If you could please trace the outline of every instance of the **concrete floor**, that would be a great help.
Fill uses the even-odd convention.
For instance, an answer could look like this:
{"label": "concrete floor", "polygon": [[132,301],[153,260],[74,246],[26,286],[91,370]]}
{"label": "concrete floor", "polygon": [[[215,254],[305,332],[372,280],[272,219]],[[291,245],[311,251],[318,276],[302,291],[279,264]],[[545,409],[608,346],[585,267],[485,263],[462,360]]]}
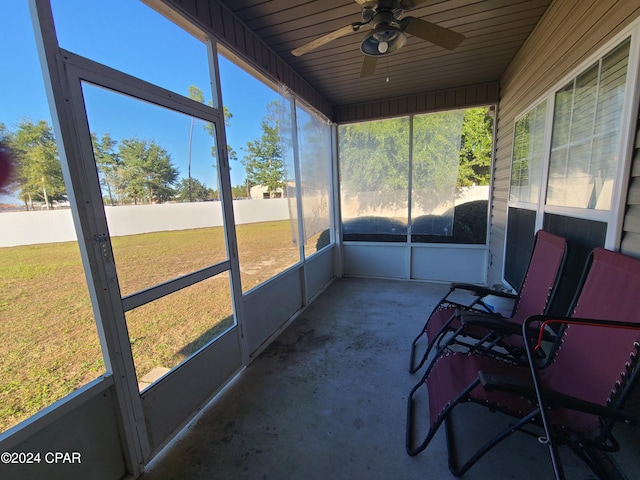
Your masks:
{"label": "concrete floor", "polygon": [[[448,469],[444,427],[440,430],[426,450],[416,457],[409,457],[405,451],[406,400],[411,388],[419,379],[407,372],[410,343],[423,325],[426,317],[449,286],[440,284],[364,279],[338,279],[303,312],[296,321],[223,391],[204,410],[147,468],[142,480],[194,479],[368,479],[454,479]],[[465,475],[464,479],[552,479],[546,448],[529,435],[515,434],[490,452]],[[456,418],[455,428],[463,444],[484,438],[484,429],[505,422],[504,418],[475,405],[465,404]],[[595,477],[568,453],[562,452],[568,467],[568,478],[590,479]]]}

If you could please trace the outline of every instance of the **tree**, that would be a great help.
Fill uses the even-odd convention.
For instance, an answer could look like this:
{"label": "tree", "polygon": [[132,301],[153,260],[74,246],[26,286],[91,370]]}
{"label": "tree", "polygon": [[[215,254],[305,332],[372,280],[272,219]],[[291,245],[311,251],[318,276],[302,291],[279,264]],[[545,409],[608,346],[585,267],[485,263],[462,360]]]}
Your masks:
{"label": "tree", "polygon": [[[225,127],[230,128],[230,121],[233,116],[226,106],[223,107],[223,112],[225,124]],[[231,145],[227,144],[227,154],[229,161],[233,161],[237,160],[237,154]],[[214,153],[214,157],[216,156]]]}
{"label": "tree", "polygon": [[458,177],[458,186],[489,185],[491,174],[491,162],[493,143],[493,119],[489,114],[489,109],[485,108],[466,109],[462,129],[462,145],[460,153],[460,163]]}
{"label": "tree", "polygon": [[232,194],[234,199],[239,198],[248,198],[248,195],[246,185],[238,185],[232,187]]}
{"label": "tree", "polygon": [[108,132],[103,135],[100,141],[95,133],[91,133],[94,155],[99,174],[100,182],[103,192],[103,197],[105,193],[108,197],[110,205],[114,205],[114,192],[118,197],[121,192],[117,193],[119,189],[120,178],[119,173],[121,163],[116,150],[117,141],[113,140]]}
{"label": "tree", "polygon": [[[194,85],[188,87],[188,94],[189,98],[198,102],[212,106],[212,101],[205,102],[203,90]],[[212,147],[212,156],[215,160],[217,157],[217,151],[215,143],[216,139],[215,130],[213,124],[207,122],[203,127],[214,140],[214,144]],[[188,179],[191,179],[191,149],[193,134],[194,118],[191,118],[188,155]],[[225,126],[229,127],[232,115],[226,106],[224,106],[223,111]],[[236,160],[237,158],[236,152],[227,143],[227,153],[229,160]],[[214,162],[213,166],[216,177],[216,184],[217,182],[217,164]],[[189,201],[192,201],[192,195],[189,196]]]}
{"label": "tree", "polygon": [[140,202],[159,203],[170,200],[176,195],[173,187],[177,180],[179,173],[172,163],[170,154],[163,148],[153,141],[141,140],[135,137],[122,140],[118,147],[118,155],[122,163],[119,173],[123,191],[136,205]]}
{"label": "tree", "polygon": [[357,197],[360,210],[376,209],[382,206],[399,207],[406,207],[408,196],[409,158],[409,117],[403,117],[384,120],[352,124],[341,126],[339,131],[340,179],[341,190],[345,198]]}
{"label": "tree", "polygon": [[[461,111],[450,111],[413,116],[412,181],[414,186],[443,183],[457,169],[456,186],[487,185],[490,179],[492,144],[492,120],[487,108],[465,109],[463,119]],[[408,189],[409,161],[409,119],[405,117],[346,125],[340,127],[339,143],[341,166],[341,186],[345,194],[368,192],[400,191]]]}
{"label": "tree", "polygon": [[26,209],[33,208],[33,200],[40,200],[50,209],[54,200],[66,200],[66,189],[63,177],[62,170],[52,129],[45,120],[40,120],[36,123],[26,119],[19,123],[17,131],[11,135],[10,142],[12,146],[16,167],[16,189],[20,191],[19,196],[25,203]]}
{"label": "tree", "polygon": [[[408,201],[410,192],[412,219],[422,216],[436,216],[440,219],[442,212],[453,211],[454,201],[463,186],[489,185],[491,170],[492,136],[492,119],[487,108],[455,110],[339,126],[340,182],[341,192],[350,214],[369,215],[384,211],[389,215],[404,219],[409,214]],[[448,227],[440,230],[451,232],[452,217],[447,216]],[[408,136],[412,126],[412,143]]]}
{"label": "tree", "polygon": [[452,208],[454,202],[460,163],[460,153],[465,112],[461,110],[452,110],[415,116],[413,130],[412,196],[413,214],[428,213],[443,207]]}
{"label": "tree", "polygon": [[245,167],[249,186],[261,185],[265,187],[270,194],[285,187],[285,178],[284,161],[279,130],[278,111],[279,105],[277,101],[272,101],[267,106],[267,112],[261,123],[262,135],[259,139],[247,142],[247,154],[242,162]]}
{"label": "tree", "polygon": [[17,185],[15,181],[15,174],[12,172],[13,168],[13,159],[14,154],[13,152],[11,136],[4,123],[0,122],[0,154],[3,154],[8,161],[8,165],[5,165],[2,173],[8,176],[8,177],[5,181],[4,185],[0,185],[0,194],[10,195],[14,193],[17,188]]}
{"label": "tree", "polygon": [[209,188],[204,184],[198,180],[193,178],[182,178],[176,188],[176,199],[183,202],[201,201],[214,200],[214,195],[218,194],[213,189]]}

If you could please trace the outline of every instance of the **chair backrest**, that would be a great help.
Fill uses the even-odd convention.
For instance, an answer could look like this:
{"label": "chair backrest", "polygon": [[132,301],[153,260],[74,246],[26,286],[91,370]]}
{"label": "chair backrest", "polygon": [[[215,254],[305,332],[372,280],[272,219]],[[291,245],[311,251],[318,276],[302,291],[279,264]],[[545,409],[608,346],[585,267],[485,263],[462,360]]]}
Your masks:
{"label": "chair backrest", "polygon": [[[574,325],[567,325],[563,339],[557,349],[553,363],[540,374],[544,384],[552,389],[596,403],[603,405],[613,402],[621,387],[625,386],[630,368],[634,366],[640,340],[640,330],[632,330]],[[598,248],[591,253],[573,308],[572,317],[631,322],[640,324],[640,311],[637,304],[640,299],[640,260],[623,254]],[[563,421],[572,425],[572,430],[589,431],[599,428],[597,417],[565,411],[562,415]]]}
{"label": "chair backrest", "polygon": [[546,313],[552,299],[562,272],[565,263],[567,250],[567,239],[540,229],[536,234],[532,255],[528,267],[511,320],[522,324],[527,317]]}

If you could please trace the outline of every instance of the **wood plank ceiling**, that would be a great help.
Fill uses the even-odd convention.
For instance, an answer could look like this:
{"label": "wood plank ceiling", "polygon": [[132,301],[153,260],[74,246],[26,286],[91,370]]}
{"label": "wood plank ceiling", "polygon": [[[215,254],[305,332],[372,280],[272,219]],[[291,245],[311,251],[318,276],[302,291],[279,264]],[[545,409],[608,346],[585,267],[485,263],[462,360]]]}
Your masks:
{"label": "wood plank ceiling", "polygon": [[359,49],[360,43],[370,30],[368,25],[361,28],[359,32],[347,35],[300,57],[292,56],[291,50],[332,31],[358,21],[362,21],[361,8],[354,0],[221,0],[227,7],[334,106],[349,105],[376,100],[498,81],[545,12],[552,0],[428,0],[413,9],[404,12],[404,16],[417,17],[461,33],[466,37],[457,49],[450,51],[409,35],[406,45],[393,54],[379,58],[375,74],[361,79],[360,72],[363,55]]}

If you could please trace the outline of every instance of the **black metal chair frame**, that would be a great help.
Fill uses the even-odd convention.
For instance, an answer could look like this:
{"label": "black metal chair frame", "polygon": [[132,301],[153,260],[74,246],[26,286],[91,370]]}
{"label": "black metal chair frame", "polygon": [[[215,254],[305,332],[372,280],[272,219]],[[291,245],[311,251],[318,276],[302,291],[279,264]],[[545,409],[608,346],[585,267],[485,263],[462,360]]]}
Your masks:
{"label": "black metal chair frame", "polygon": [[[441,328],[436,336],[437,340],[429,343],[425,353],[416,365],[415,352],[418,341],[426,334],[426,322],[425,326],[412,342],[411,346],[409,372],[413,374],[422,368],[434,346],[439,350],[441,349],[440,341],[449,330],[452,322],[462,311],[474,311],[501,318],[500,314],[493,311],[484,301],[487,296],[495,296],[507,299],[514,300],[513,313],[519,299],[519,294],[504,292],[470,284],[462,283],[453,283],[448,291],[442,298],[429,316],[427,322],[438,309],[443,307],[445,308],[454,307],[455,311],[447,321]],[[472,302],[465,304],[449,300],[449,296],[455,292],[461,290],[468,292],[475,297]]]}
{"label": "black metal chair frame", "polygon": [[601,479],[615,478],[619,473],[606,456],[600,455],[599,452],[610,453],[618,451],[621,447],[612,432],[616,422],[621,421],[630,425],[638,425],[638,419],[622,411],[630,395],[640,379],[640,346],[637,342],[634,346],[637,351],[631,357],[624,376],[624,381],[616,384],[615,398],[608,407],[579,400],[577,408],[599,415],[602,420],[599,435],[594,439],[579,435],[571,436],[552,427],[547,417],[547,411],[555,400],[553,395],[541,389],[538,373],[541,369],[535,359],[535,352],[541,345],[545,324],[554,323],[564,326],[572,324],[593,327],[640,330],[640,323],[565,317],[534,316],[527,319],[523,325],[523,336],[531,331],[531,324],[535,322],[540,324],[539,335],[534,347],[530,341],[524,343],[530,368],[541,422],[545,433],[545,442],[548,447],[555,478],[561,480],[565,478],[557,446],[566,445]]}
{"label": "black metal chair frame", "polygon": [[[413,396],[426,380],[426,375],[411,391],[408,398],[406,444],[407,453],[411,456],[417,455],[426,448],[444,421],[446,427],[449,470],[456,476],[461,476],[489,451],[512,434],[519,431],[537,437],[539,441],[548,445],[553,469],[557,479],[565,479],[557,448],[565,444],[602,480],[614,478],[607,458],[599,456],[597,452],[614,452],[619,450],[619,445],[612,432],[616,422],[620,421],[634,426],[639,422],[635,417],[622,411],[629,394],[640,378],[640,345],[636,345],[636,355],[630,364],[626,382],[622,383],[614,401],[607,407],[553,391],[541,389],[537,375],[540,367],[534,356],[534,352],[527,341],[526,348],[532,373],[532,383],[525,384],[507,377],[488,375],[482,372],[457,396],[445,408],[431,427],[426,437],[420,445],[414,446],[412,426],[414,422]],[[460,466],[455,446],[454,432],[448,416],[456,406],[466,402],[473,402],[514,417],[517,421],[488,441]],[[547,418],[546,411],[550,408],[565,408],[599,415],[603,426],[595,440],[576,433],[553,428]],[[480,384],[488,391],[497,390],[513,393],[528,399],[536,406],[531,411],[520,417],[516,413],[499,405],[488,405],[469,396],[470,392]],[[640,323],[623,322],[541,315],[530,317],[522,327],[529,337],[533,329],[530,323],[551,320],[557,322],[595,326],[625,328],[640,330]],[[530,430],[531,425],[537,430]]]}
{"label": "black metal chair frame", "polygon": [[[480,352],[518,363],[526,363],[526,355],[524,347],[516,347],[503,343],[504,338],[513,335],[521,335],[521,324],[511,322],[486,304],[485,299],[489,296],[494,296],[514,301],[510,317],[514,315],[520,301],[521,291],[515,294],[464,283],[454,283],[432,311],[419,335],[415,337],[411,345],[409,372],[413,374],[422,368],[435,346],[436,352],[429,366],[425,375],[429,372],[435,360],[454,344],[465,348],[470,352]],[[416,365],[415,360],[415,352],[417,344],[421,337],[426,334],[427,324],[434,313],[439,309],[443,308],[454,307],[454,312],[438,331],[433,340],[428,342],[427,348],[421,360]],[[564,254],[553,286],[543,313],[547,313],[557,292],[557,288],[568,256],[568,245],[566,245]],[[449,296],[458,290],[463,290],[472,294],[475,298],[469,304],[463,304],[449,300]],[[469,325],[480,326],[487,330],[485,337],[475,338],[465,335]],[[455,318],[460,318],[462,322],[461,326],[455,330],[450,327]],[[528,271],[533,260],[533,252],[526,270]],[[446,336],[449,331],[453,335]],[[550,336],[547,340],[553,340]],[[536,246],[534,242],[534,252]]]}
{"label": "black metal chair frame", "polygon": [[[425,384],[431,368],[423,376],[420,382],[414,386],[408,397],[406,436],[406,450],[409,455],[415,456],[426,448],[443,422],[446,428],[449,469],[456,476],[461,476],[491,449],[517,431],[533,435],[548,446],[555,478],[561,480],[565,478],[557,447],[565,445],[601,479],[622,478],[605,453],[619,451],[619,445],[612,432],[617,421],[635,425],[639,422],[634,416],[622,411],[630,394],[640,379],[640,344],[634,343],[634,348],[621,379],[614,379],[613,395],[606,406],[557,392],[541,388],[538,372],[550,367],[552,361],[541,364],[536,352],[548,337],[546,333],[549,324],[561,325],[558,337],[564,336],[566,324],[584,325],[590,327],[631,329],[640,331],[640,323],[608,320],[542,315],[529,316],[520,327],[528,365],[531,375],[531,382],[523,383],[510,378],[491,375],[482,372],[442,410],[430,428],[423,442],[415,446],[413,431],[414,419],[414,394]],[[453,432],[448,415],[456,406],[465,402],[474,402],[487,407],[492,411],[499,411],[516,418],[516,422],[488,441],[462,465],[458,461]],[[548,410],[555,408],[565,408],[600,416],[600,429],[598,435],[593,438],[555,427],[548,419]],[[524,414],[515,412],[496,404],[489,405],[470,396],[470,392],[480,384],[486,391],[497,390],[512,393],[530,400],[532,407],[531,411]],[[584,269],[579,287],[568,311],[574,312],[590,268],[592,255]],[[513,368],[528,368],[514,364]]]}

